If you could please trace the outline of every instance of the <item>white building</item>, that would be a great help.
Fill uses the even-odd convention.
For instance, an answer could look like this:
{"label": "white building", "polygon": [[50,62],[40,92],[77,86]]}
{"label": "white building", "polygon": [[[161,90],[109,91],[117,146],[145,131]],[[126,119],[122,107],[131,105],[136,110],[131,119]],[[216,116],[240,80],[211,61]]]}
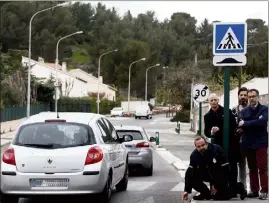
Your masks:
{"label": "white building", "polygon": [[[97,93],[98,91],[98,78],[94,77],[92,74],[88,74],[88,73],[80,69],[72,69],[74,70],[70,70],[69,73],[77,78],[87,82],[87,91],[93,93]],[[104,99],[109,99],[107,100],[115,101],[116,99],[116,89],[110,86],[103,83],[103,79],[101,75],[99,79],[100,80],[99,84],[99,90],[100,94],[103,93],[104,93]]]}
{"label": "white building", "polygon": [[[245,87],[249,89],[253,89],[253,88],[258,90],[260,95],[260,99],[259,99],[262,104],[268,104],[268,77],[266,78],[254,78],[251,80],[241,85],[243,87]],[[238,105],[238,87],[230,91],[230,109],[231,109]],[[224,95],[221,95],[220,100],[220,105],[224,106]]]}
{"label": "white building", "polygon": [[[77,97],[83,97],[88,96],[88,92],[97,93],[97,85],[98,79],[95,77],[79,69],[72,71],[67,71],[67,66],[65,62],[63,62],[62,65],[58,64],[58,76],[59,84],[61,84],[62,96]],[[55,72],[55,63],[45,63],[43,58],[39,57],[38,61],[31,60],[31,74],[40,79],[44,79],[41,81],[47,81],[52,75],[55,79],[56,70]],[[105,94],[104,99],[112,100],[116,100],[116,89],[113,88],[107,85],[102,83],[102,79],[101,77],[100,86],[100,93],[104,92]],[[22,57],[22,62],[23,66],[28,66],[28,57]]]}

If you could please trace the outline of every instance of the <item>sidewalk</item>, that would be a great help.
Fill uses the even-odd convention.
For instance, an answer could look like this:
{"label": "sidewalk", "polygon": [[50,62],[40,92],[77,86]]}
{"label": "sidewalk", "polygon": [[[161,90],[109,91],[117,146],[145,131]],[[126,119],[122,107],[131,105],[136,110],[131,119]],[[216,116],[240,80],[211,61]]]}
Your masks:
{"label": "sidewalk", "polygon": [[1,141],[0,144],[1,142],[1,147],[11,143],[12,140],[15,134],[15,131],[11,132],[10,132],[3,134],[0,135],[1,137]]}

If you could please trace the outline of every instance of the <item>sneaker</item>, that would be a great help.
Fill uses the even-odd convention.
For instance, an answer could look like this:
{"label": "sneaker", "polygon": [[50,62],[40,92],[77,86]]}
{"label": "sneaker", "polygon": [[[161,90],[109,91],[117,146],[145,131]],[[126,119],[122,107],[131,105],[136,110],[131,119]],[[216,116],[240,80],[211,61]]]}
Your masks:
{"label": "sneaker", "polygon": [[212,198],[212,196],[210,195],[199,194],[199,195],[193,197],[193,200],[211,200]]}
{"label": "sneaker", "polygon": [[250,198],[254,198],[259,197],[259,192],[251,192],[249,193],[248,193],[247,197]]}
{"label": "sneaker", "polygon": [[259,197],[260,200],[267,200],[268,198],[268,194],[266,193],[261,193]]}

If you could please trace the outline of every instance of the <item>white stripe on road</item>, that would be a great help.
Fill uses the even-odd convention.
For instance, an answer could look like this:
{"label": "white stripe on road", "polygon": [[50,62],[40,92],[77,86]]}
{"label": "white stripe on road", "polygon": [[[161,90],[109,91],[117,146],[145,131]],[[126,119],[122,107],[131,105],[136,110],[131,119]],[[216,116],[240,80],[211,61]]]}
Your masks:
{"label": "white stripe on road", "polygon": [[178,183],[175,187],[170,190],[172,191],[184,191],[184,186],[185,186],[184,182],[179,182],[181,183]]}
{"label": "white stripe on road", "polygon": [[142,201],[137,202],[140,203],[155,203],[154,198],[153,197],[149,197],[144,200]]}
{"label": "white stripe on road", "polygon": [[151,182],[135,181],[130,181],[128,182],[128,186],[127,190],[132,191],[142,191],[150,187],[156,183],[157,182]]}
{"label": "white stripe on road", "polygon": [[[130,181],[129,179],[128,186],[127,190],[130,191],[138,191],[138,192],[147,190],[147,189],[151,190],[149,188],[155,185],[157,185],[157,187],[162,185],[166,183],[162,182],[158,182],[148,181]],[[167,187],[167,192],[180,192],[184,191],[184,182],[175,182],[173,186]]]}

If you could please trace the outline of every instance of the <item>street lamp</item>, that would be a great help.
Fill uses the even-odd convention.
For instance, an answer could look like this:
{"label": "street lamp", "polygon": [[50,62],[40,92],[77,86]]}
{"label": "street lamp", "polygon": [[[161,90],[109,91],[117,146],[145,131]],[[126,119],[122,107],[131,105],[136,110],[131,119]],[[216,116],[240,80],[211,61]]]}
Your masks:
{"label": "street lamp", "polygon": [[145,61],[146,59],[147,58],[142,58],[138,60],[131,63],[129,67],[129,76],[128,91],[128,113],[129,111],[130,97],[130,85],[131,73],[131,69],[132,65],[141,61]]}
{"label": "street lamp", "polygon": [[27,95],[27,117],[31,116],[30,115],[30,107],[31,89],[30,90],[31,86],[30,87],[31,77],[30,73],[31,69],[31,36],[32,22],[33,18],[38,14],[45,11],[51,10],[57,7],[64,7],[70,5],[68,2],[64,2],[66,3],[59,4],[49,8],[47,8],[37,12],[31,17],[29,25],[29,42],[28,59],[28,78]]}
{"label": "street lamp", "polygon": [[146,77],[145,90],[145,101],[147,101],[147,83],[148,75],[147,75],[149,70],[152,68],[160,66],[159,62],[158,64],[157,64],[146,69]]}
{"label": "street lamp", "polygon": [[84,33],[82,32],[84,31],[80,31],[73,33],[65,36],[59,39],[56,46],[56,54],[55,67],[56,71],[55,78],[56,76],[55,93],[55,112],[57,112],[57,103],[58,97],[57,99],[58,93],[58,75],[57,77],[58,73],[58,54],[59,44],[62,40],[72,36],[75,35]]}
{"label": "street lamp", "polygon": [[98,65],[98,88],[97,99],[96,103],[97,101],[97,114],[99,114],[99,110],[100,98],[100,70],[101,66],[100,68],[101,62],[101,58],[106,55],[113,52],[117,52],[119,50],[117,49],[113,50],[112,50],[102,54],[101,56],[100,54]]}

